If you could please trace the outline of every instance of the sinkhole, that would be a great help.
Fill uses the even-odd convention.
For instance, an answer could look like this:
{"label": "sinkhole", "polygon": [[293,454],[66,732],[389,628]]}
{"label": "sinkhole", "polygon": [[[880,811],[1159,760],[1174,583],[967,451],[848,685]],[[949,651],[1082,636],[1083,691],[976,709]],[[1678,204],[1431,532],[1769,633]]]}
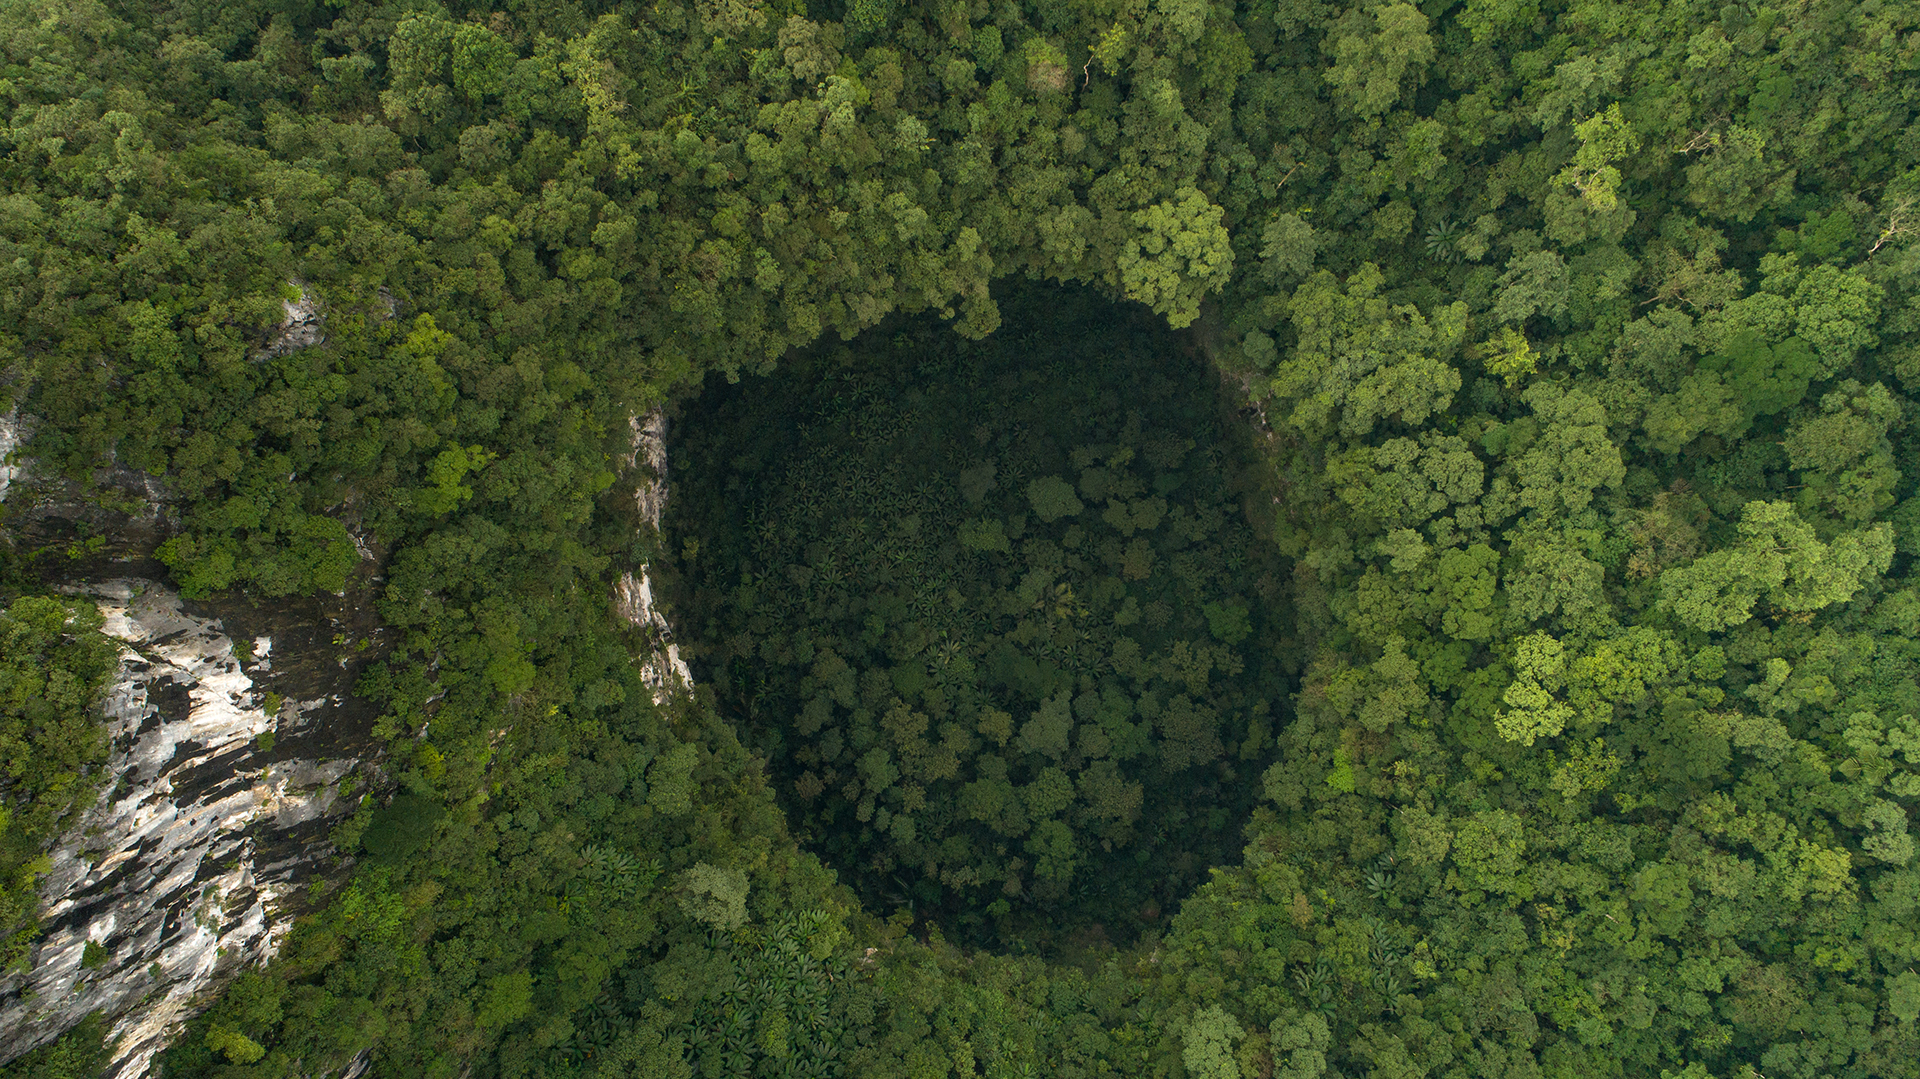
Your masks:
{"label": "sinkhole", "polygon": [[1210,866],[1234,861],[1290,693],[1288,572],[1264,535],[1248,430],[1190,335],[1087,291],[1031,286],[1004,299],[1002,328],[984,341],[965,341],[936,318],[898,318],[849,342],[790,357],[775,374],[728,383],[717,376],[676,407],[669,450],[673,480],[658,574],[684,653],[746,745],[763,756],[794,831],[882,916],[904,911],[966,945],[1052,952],[1125,943],[1159,927]]}

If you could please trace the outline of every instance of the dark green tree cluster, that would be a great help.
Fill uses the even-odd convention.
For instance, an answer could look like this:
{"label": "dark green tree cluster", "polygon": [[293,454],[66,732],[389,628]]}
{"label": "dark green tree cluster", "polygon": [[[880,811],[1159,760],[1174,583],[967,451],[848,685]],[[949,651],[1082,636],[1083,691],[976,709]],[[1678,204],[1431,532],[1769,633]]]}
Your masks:
{"label": "dark green tree cluster", "polygon": [[1016,304],[999,335],[975,346],[920,324],[863,356],[827,352],[768,387],[745,383],[680,416],[670,536],[680,545],[683,582],[674,615],[696,658],[749,743],[772,763],[797,826],[854,879],[935,907],[955,900],[1002,915],[1017,901],[1055,908],[1071,894],[1098,898],[1107,919],[1129,923],[1143,905],[1177,902],[1201,870],[1238,852],[1230,820],[1239,819],[1288,689],[1269,627],[1284,624],[1283,569],[1244,520],[1225,465],[1240,456],[1216,428],[1217,401],[1195,360],[1162,328],[1111,321],[1105,304],[1046,293]]}
{"label": "dark green tree cluster", "polygon": [[101,1013],[92,1013],[51,1043],[27,1053],[0,1067],[0,1077],[7,1079],[96,1079],[110,1060],[106,1042],[107,1024]]}
{"label": "dark green tree cluster", "polygon": [[94,803],[108,747],[98,721],[102,695],[117,663],[118,649],[99,632],[103,619],[91,603],[30,595],[14,597],[0,613],[0,968],[10,968],[25,960],[38,928],[37,880],[48,869],[47,849],[75,818]]}
{"label": "dark green tree cluster", "polygon": [[[339,838],[365,858],[284,955],[191,1028],[165,1066],[175,1075],[310,1075],[368,1050],[382,1075],[1914,1076],[1920,1059],[1920,11],[1907,2],[1464,0],[204,3],[22,0],[0,9],[0,372],[35,434],[27,452],[82,483],[116,464],[151,472],[181,500],[172,566],[194,590],[340,589],[372,555],[394,649],[366,685],[406,800],[368,808]],[[727,720],[788,693],[793,714],[747,717],[760,728],[792,726],[835,673],[761,654],[758,643],[829,627],[855,651],[861,617],[747,621],[709,704],[653,709],[606,607],[610,573],[662,559],[615,482],[631,418],[708,373],[758,374],[828,334],[924,311],[979,339],[1002,322],[994,283],[1015,275],[1089,285],[1193,329],[1265,439],[1248,515],[1289,563],[1279,598],[1221,580],[1216,563],[1165,595],[1170,636],[1241,657],[1286,641],[1303,676],[1293,702],[1272,701],[1269,764],[1241,862],[1225,859],[1165,932],[1084,968],[969,953],[853,910],[775,808],[806,773],[855,836],[889,810],[881,853],[900,859],[932,818],[856,762],[894,734],[880,724],[898,696],[941,750],[925,654],[890,655],[954,546],[957,565],[983,567],[979,628],[1039,669],[1060,628],[1175,585],[1146,440],[1168,436],[1145,405],[1082,406],[1114,425],[1058,440],[1017,486],[1003,482],[1013,457],[967,424],[937,498],[964,508],[941,535],[918,507],[870,524],[906,556],[837,586],[884,610],[868,665],[767,780]],[[834,528],[750,564],[756,604],[799,602],[872,553]],[[967,655],[1013,746],[1062,687],[1023,695]],[[1087,616],[994,610],[1038,568]],[[324,341],[291,351],[271,330],[292,302],[325,311]],[[1142,487],[1107,521],[1128,407],[1144,414],[1135,456],[1118,467]],[[1230,768],[1253,731],[1251,706],[1213,704]],[[867,708],[875,737],[828,790],[830,731],[847,751]],[[1146,539],[1148,577],[1100,561],[1101,544]],[[851,404],[828,422],[902,414],[905,399]],[[1007,785],[1031,786],[1055,762],[1009,761]],[[1145,807],[1162,744],[1134,758]],[[961,476],[995,458],[975,509]],[[761,458],[769,506],[790,461]],[[669,969],[714,971],[710,986],[656,978]]]}

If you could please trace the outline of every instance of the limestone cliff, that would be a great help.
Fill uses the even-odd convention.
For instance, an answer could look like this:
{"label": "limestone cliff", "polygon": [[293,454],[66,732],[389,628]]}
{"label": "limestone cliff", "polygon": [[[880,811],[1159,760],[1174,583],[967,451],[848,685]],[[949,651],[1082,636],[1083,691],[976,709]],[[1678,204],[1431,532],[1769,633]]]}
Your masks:
{"label": "limestone cliff", "polygon": [[[0,415],[0,528],[47,587],[97,601],[106,616],[105,631],[122,643],[119,667],[106,698],[104,719],[111,741],[106,788],[49,853],[52,867],[41,881],[42,930],[25,969],[0,973],[0,1064],[49,1041],[94,1011],[104,1012],[116,1047],[109,1077],[131,1079],[146,1074],[155,1052],[240,969],[267,960],[311,898],[310,886],[338,879],[350,867],[332,852],[327,833],[366,794],[383,792],[369,706],[351,695],[362,669],[385,649],[367,595],[379,577],[370,552],[346,595],[188,602],[167,587],[151,552],[171,532],[173,515],[163,483],[151,475],[110,465],[96,473],[91,493],[14,458],[31,433],[18,411]],[[266,346],[285,352],[321,341],[323,314],[304,292]],[[90,970],[80,964],[89,940],[105,948],[108,959]]]}
{"label": "limestone cliff", "polygon": [[[41,888],[46,904],[30,970],[0,978],[0,1055],[11,1057],[55,1036],[92,1011],[105,1011],[118,1044],[111,1076],[136,1077],[205,994],[234,972],[269,958],[290,926],[295,888],[331,861],[326,842],[328,819],[354,807],[363,770],[359,756],[330,756],[337,732],[321,731],[339,709],[339,699],[286,700],[271,714],[255,679],[272,671],[274,642],[266,637],[235,642],[216,619],[188,612],[177,594],[152,581],[128,578],[72,586],[66,591],[95,599],[106,618],[105,631],[123,644],[119,669],[106,699],[105,720],[112,743],[108,791],[57,845]],[[82,969],[81,958],[88,940],[103,946],[110,958],[94,970]]]}

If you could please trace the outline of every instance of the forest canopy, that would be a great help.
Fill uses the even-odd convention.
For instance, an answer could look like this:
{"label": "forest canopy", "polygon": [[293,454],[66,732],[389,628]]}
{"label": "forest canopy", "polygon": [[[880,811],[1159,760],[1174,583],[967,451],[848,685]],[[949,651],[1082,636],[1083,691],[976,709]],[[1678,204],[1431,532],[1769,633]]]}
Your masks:
{"label": "forest canopy", "polygon": [[[117,466],[157,477],[178,527],[160,552],[185,592],[276,596],[367,585],[396,643],[365,680],[394,780],[335,834],[342,874],[271,965],[240,977],[160,1062],[167,1076],[308,1076],[366,1057],[377,1075],[1152,1075],[1230,1078],[1877,1077],[1920,1075],[1920,881],[1911,826],[1920,788],[1920,505],[1913,393],[1920,388],[1920,8],[1908,2],[1521,0],[936,0],[463,3],[19,0],[0,9],[0,390],[31,431],[26,456],[85,487]],[[1225,857],[1134,943],[1037,956],[928,916],[927,869],[998,883],[1091,879],[1101,828],[1150,828],[1148,789],[1189,783],[1208,807],[1250,805]],[[1185,335],[1139,362],[1205,356],[1232,408],[1084,404],[1041,417],[1051,445],[1013,485],[1024,373],[1120,379],[1128,356],[1082,356],[1057,326],[1016,343],[1017,294],[1078,285]],[[632,420],[661,405],[784,413],[772,392],[847,410],[701,453],[664,541],[633,505]],[[937,437],[884,436],[942,469],[938,488],[869,521],[871,544],[805,507],[855,498],[806,474],[886,475],[860,424],[898,422],[914,393],[969,394],[981,417],[917,416]],[[657,702],[635,659],[658,643],[616,619],[613,580],[644,565],[687,583],[705,684]],[[1160,727],[1123,763],[1099,717],[1186,697],[1204,757],[1207,708],[1232,782]],[[1026,678],[1098,617],[1106,664],[1133,638],[1144,677]],[[1245,439],[1252,457],[1227,488],[1188,472],[1204,444]],[[949,619],[951,692],[910,645],[934,615]],[[1217,552],[1177,572],[1176,509]],[[834,842],[880,858],[902,882],[857,880]],[[319,315],[313,341],[277,332],[294,311]],[[740,728],[749,701],[792,714]],[[853,381],[825,382],[844,344]]]}

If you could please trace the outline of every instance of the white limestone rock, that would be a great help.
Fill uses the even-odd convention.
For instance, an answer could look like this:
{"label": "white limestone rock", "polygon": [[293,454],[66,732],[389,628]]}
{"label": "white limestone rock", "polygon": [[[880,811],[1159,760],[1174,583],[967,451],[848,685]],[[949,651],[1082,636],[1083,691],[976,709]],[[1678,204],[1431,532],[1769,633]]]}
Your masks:
{"label": "white limestone rock", "polygon": [[[623,572],[615,584],[615,610],[627,623],[650,631],[656,643],[653,653],[642,660],[642,677],[653,690],[657,703],[676,689],[692,686],[692,674],[680,654],[669,623],[656,607],[646,565],[642,565],[638,574]],[[627,461],[629,469],[646,469],[636,488],[635,499],[642,517],[657,531],[668,495],[666,442],[667,422],[664,413],[657,409],[646,416],[630,418],[632,452]]]}
{"label": "white limestone rock", "polygon": [[[45,1043],[93,1011],[105,1011],[118,1044],[108,1077],[130,1079],[146,1074],[153,1057],[229,975],[272,957],[293,922],[282,899],[325,853],[323,838],[290,847],[278,835],[350,810],[357,803],[343,788],[360,763],[357,759],[268,761],[258,737],[277,726],[219,623],[187,614],[177,594],[151,581],[121,579],[71,589],[99,603],[107,634],[123,642],[120,664],[104,707],[111,747],[108,790],[56,846],[42,884],[43,931],[28,971],[0,978],[0,1061]],[[107,949],[108,961],[91,972],[80,966],[89,939]]]}

